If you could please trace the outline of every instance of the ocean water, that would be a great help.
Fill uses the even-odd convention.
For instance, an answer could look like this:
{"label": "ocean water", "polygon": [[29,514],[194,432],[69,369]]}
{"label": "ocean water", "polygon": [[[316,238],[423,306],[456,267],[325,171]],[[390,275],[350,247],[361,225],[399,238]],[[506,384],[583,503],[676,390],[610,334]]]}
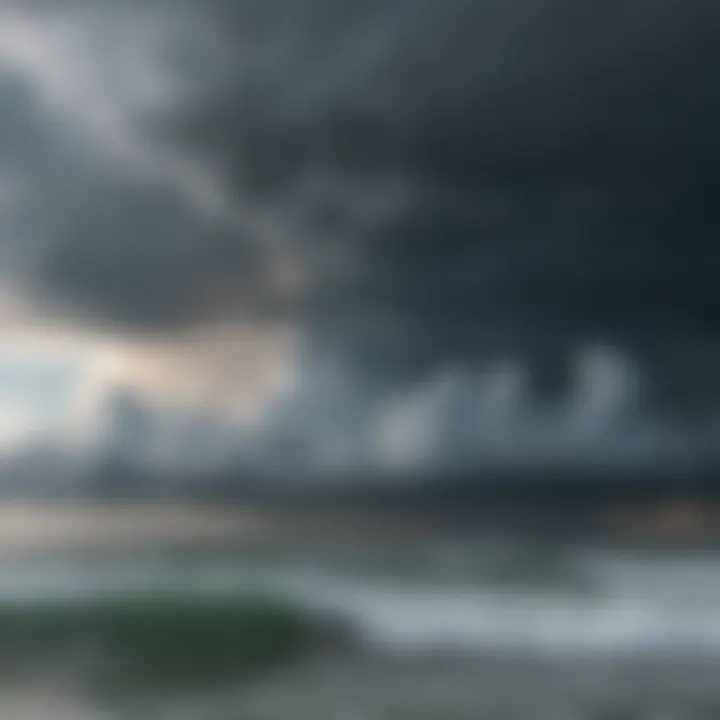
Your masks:
{"label": "ocean water", "polygon": [[[374,720],[480,718],[720,718],[720,555],[713,551],[551,546],[468,540],[399,539],[391,542],[356,538],[342,541],[268,543],[251,547],[152,552],[52,552],[5,556],[0,565],[0,660],[28,646],[24,664],[0,678],[0,718],[26,718],[216,720]],[[88,681],[94,666],[114,667],[105,655],[127,650],[143,682],[121,685],[122,691],[100,691]],[[242,654],[248,631],[260,649],[273,642],[275,660],[251,670],[225,662]],[[86,641],[100,630],[115,643],[90,647]],[[325,621],[343,631],[314,643]],[[270,611],[248,610],[248,597]],[[304,630],[299,639],[289,616]],[[180,669],[185,673],[175,678],[164,670]]]}

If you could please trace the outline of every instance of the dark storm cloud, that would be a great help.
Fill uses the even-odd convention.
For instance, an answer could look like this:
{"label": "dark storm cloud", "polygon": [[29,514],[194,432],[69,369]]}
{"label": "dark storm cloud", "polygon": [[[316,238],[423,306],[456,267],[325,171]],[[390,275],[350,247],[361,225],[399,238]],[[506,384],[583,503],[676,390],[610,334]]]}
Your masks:
{"label": "dark storm cloud", "polygon": [[[653,358],[678,337],[702,354],[720,322],[718,218],[720,97],[720,8],[702,0],[630,0],[621,4],[550,0],[390,0],[355,3],[344,0],[215,1],[183,4],[208,22],[205,45],[196,38],[168,57],[176,76],[197,65],[211,43],[218,52],[196,101],[153,116],[138,110],[124,118],[133,141],[162,148],[162,158],[200,157],[228,198],[233,219],[205,216],[164,182],[153,191],[113,166],[58,185],[58,221],[48,225],[49,238],[29,274],[87,313],[135,325],[170,323],[275,306],[275,287],[263,269],[265,240],[247,216],[249,209],[285,223],[281,249],[301,259],[310,286],[302,301],[287,308],[315,339],[367,371],[425,372],[449,362],[472,365],[485,356],[523,355],[554,367],[567,350],[587,341],[605,340]],[[84,40],[89,56],[102,63],[105,51],[92,32]],[[98,158],[89,151],[90,160],[59,161],[47,178]],[[99,5],[91,15],[74,14],[74,22],[95,27]],[[170,24],[181,12],[157,5]]]}
{"label": "dark storm cloud", "polygon": [[174,15],[158,4],[155,15],[129,12],[129,6],[95,6],[67,3],[62,8],[20,3],[0,10],[0,171],[3,181],[0,250],[2,281],[65,313],[117,327],[165,332],[210,320],[258,318],[276,313],[273,272],[251,216],[235,217],[222,187],[215,187],[212,173],[186,153],[167,148],[154,135],[186,92],[170,51],[198,43],[197,38],[183,39],[188,18],[173,25]]}
{"label": "dark storm cloud", "polygon": [[[227,233],[203,223],[167,192],[160,192],[109,170],[88,155],[79,160],[74,149],[60,139],[50,124],[38,122],[30,99],[19,93],[0,116],[0,144],[5,170],[21,185],[14,213],[5,217],[4,270],[15,280],[20,274],[33,291],[61,299],[76,311],[114,323],[168,327],[180,317],[185,323],[202,304],[210,303],[211,277],[223,280],[217,267],[212,267],[211,254],[228,250],[237,255],[242,251],[227,239]],[[199,288],[201,282],[209,283],[207,288]]]}
{"label": "dark storm cloud", "polygon": [[687,356],[697,360],[720,327],[718,216],[720,97],[720,9],[705,0],[623,3],[442,1],[365,3],[278,0],[264,3],[217,3],[212,9],[236,41],[239,61],[235,81],[183,127],[184,136],[223,162],[237,192],[269,207],[292,207],[304,220],[307,232],[300,241],[317,275],[310,322],[320,337],[363,366],[432,368],[448,361],[473,363],[489,354],[520,353],[555,366],[569,348],[596,339],[626,347],[648,358],[665,357],[672,373],[678,370],[668,352],[673,342],[688,345]]}

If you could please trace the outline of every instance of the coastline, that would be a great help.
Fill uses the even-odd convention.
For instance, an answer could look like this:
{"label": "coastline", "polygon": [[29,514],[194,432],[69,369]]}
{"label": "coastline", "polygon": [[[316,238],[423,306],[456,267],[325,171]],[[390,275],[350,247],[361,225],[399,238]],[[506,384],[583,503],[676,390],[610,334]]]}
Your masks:
{"label": "coastline", "polygon": [[720,504],[662,501],[642,506],[618,504],[594,509],[475,506],[408,508],[359,507],[343,503],[314,509],[310,506],[278,506],[233,502],[143,500],[107,502],[44,502],[14,500],[0,502],[0,556],[48,551],[86,551],[192,549],[262,545],[278,542],[338,540],[391,541],[397,538],[451,539],[455,537],[485,539],[512,539],[568,543],[593,543],[665,547],[720,547]]}

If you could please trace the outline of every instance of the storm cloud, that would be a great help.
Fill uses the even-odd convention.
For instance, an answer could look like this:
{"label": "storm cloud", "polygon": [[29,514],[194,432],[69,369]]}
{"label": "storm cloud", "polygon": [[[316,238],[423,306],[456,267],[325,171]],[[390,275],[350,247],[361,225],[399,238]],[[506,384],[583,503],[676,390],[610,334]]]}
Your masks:
{"label": "storm cloud", "polygon": [[216,4],[212,9],[237,47],[238,66],[214,101],[210,98],[179,126],[181,138],[222,161],[226,180],[242,198],[300,219],[296,242],[314,280],[303,315],[310,332],[365,370],[425,373],[448,363],[473,364],[510,355],[530,358],[551,386],[553,371],[584,343],[600,342],[625,348],[655,368],[658,380],[674,398],[709,394],[690,385],[686,371],[699,370],[706,384],[718,354],[715,339],[720,318],[716,278],[720,263],[717,210],[720,98],[715,78],[720,67],[720,11],[710,1],[633,2],[616,5],[567,2],[469,2],[465,0],[355,4],[320,0],[278,2]]}
{"label": "storm cloud", "polygon": [[565,393],[571,385],[576,354],[588,345],[618,348],[636,361],[666,404],[684,409],[716,404],[720,314],[717,192],[720,188],[720,89],[720,7],[708,0],[631,0],[621,4],[550,0],[390,0],[355,3],[344,0],[191,0],[181,3],[14,3],[0,17],[0,140],[3,175],[12,178],[0,249],[4,277],[58,307],[97,323],[162,333],[218,321],[287,322],[300,329],[311,357],[329,357],[368,394],[413,387],[449,372],[466,373],[517,361],[530,365],[535,395]]}
{"label": "storm cloud", "polygon": [[0,72],[2,165],[8,196],[3,215],[2,252],[4,280],[44,300],[51,308],[116,327],[164,332],[231,315],[241,319],[270,312],[277,263],[271,262],[278,233],[273,222],[241,208],[201,159],[163,142],[169,123],[184,103],[196,102],[200,79],[211,89],[211,72],[200,66],[183,75],[174,58],[188,47],[212,65],[211,51],[203,50],[211,39],[191,24],[196,15],[166,8],[71,4],[45,6],[21,3],[3,8],[0,19]]}

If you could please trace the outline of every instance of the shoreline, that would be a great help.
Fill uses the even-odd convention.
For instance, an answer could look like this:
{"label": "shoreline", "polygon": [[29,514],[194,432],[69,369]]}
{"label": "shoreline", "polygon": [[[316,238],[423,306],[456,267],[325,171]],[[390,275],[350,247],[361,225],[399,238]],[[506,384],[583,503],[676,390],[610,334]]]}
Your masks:
{"label": "shoreline", "polygon": [[37,502],[20,500],[0,502],[0,555],[46,551],[87,551],[187,549],[247,547],[288,542],[356,541],[387,542],[402,539],[511,541],[556,544],[580,544],[648,548],[716,548],[720,546],[720,508],[677,503],[645,508],[602,508],[590,514],[559,510],[481,507],[416,511],[412,509],[357,508],[351,505],[319,508],[260,505],[237,502],[168,501],[157,500],[102,502],[89,501]]}

